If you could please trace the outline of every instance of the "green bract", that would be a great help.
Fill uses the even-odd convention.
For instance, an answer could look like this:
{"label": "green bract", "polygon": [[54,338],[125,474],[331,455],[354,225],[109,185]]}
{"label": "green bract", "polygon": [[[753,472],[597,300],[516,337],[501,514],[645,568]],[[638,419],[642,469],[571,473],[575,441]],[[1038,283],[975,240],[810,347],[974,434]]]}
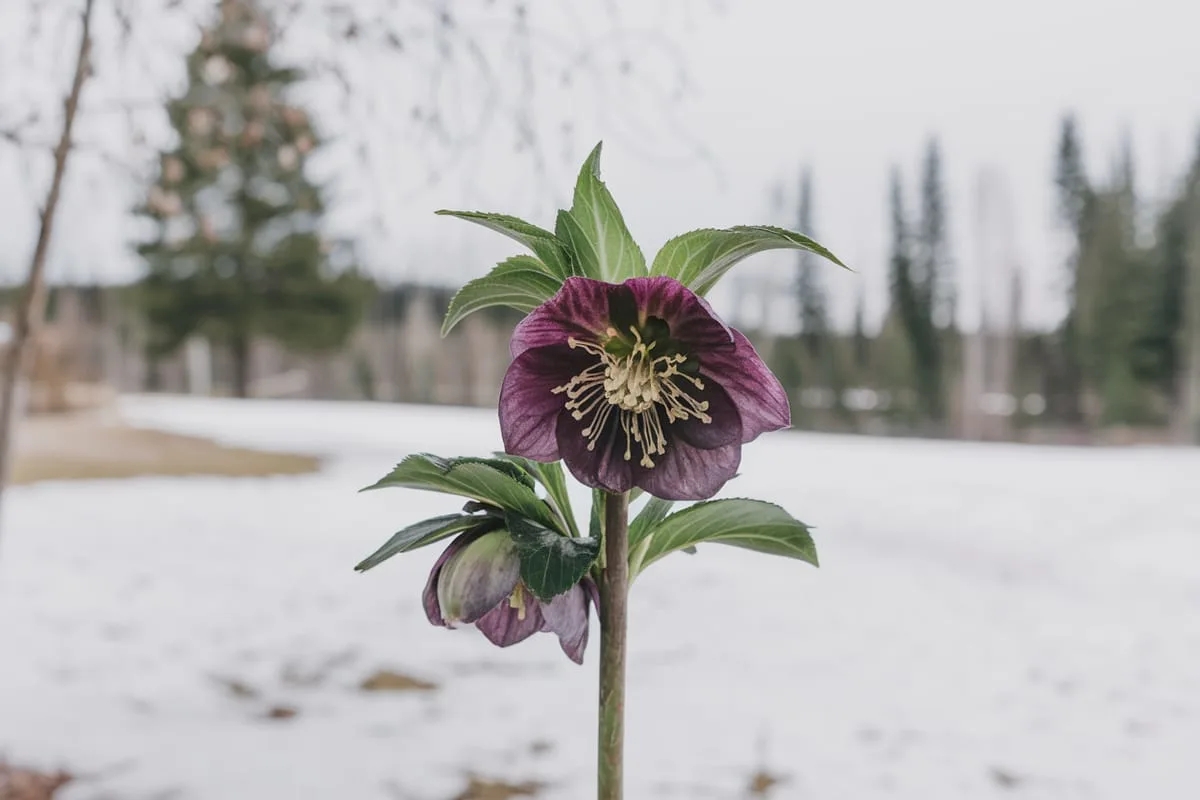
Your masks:
{"label": "green bract", "polygon": [[521,577],[534,593],[542,599],[549,599],[565,591],[576,584],[586,575],[599,554],[600,539],[594,538],[573,538],[515,514],[508,514],[507,523],[521,563]]}
{"label": "green bract", "polygon": [[598,143],[582,166],[576,185],[571,209],[558,211],[554,233],[518,218],[502,214],[443,210],[436,213],[468,220],[501,233],[523,244],[534,254],[515,256],[500,263],[487,275],[467,283],[451,301],[441,330],[444,336],[472,312],[492,306],[508,306],[525,314],[554,295],[568,277],[577,276],[618,283],[635,276],[671,276],[700,296],[706,294],[732,266],[753,254],[776,249],[807,250],[846,267],[831,251],[805,235],[772,226],[737,226],[727,229],[703,229],[687,232],[666,242],[648,267],[612,196],[599,176],[601,147]]}
{"label": "green bract", "polygon": [[794,558],[818,565],[816,552],[807,526],[795,519],[784,509],[771,503],[747,499],[724,499],[702,502],[655,521],[658,510],[645,525],[632,524],[630,532],[630,546],[635,573],[673,552],[708,542],[722,543],[766,553]]}

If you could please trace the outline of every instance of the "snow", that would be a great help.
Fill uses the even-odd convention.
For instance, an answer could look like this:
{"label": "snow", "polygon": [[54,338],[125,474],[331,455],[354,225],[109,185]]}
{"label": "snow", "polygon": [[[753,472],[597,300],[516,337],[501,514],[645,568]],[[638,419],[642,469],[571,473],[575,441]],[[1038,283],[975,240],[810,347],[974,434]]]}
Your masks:
{"label": "snow", "polygon": [[[746,448],[742,474],[724,493],[773,499],[815,526],[822,569],[714,545],[654,565],[634,586],[628,702],[628,798],[743,798],[757,769],[782,777],[774,798],[1179,798],[1191,796],[1200,723],[1200,451],[1162,449],[1060,449],[788,434],[768,436]],[[363,576],[350,568],[402,524],[457,507],[453,498],[400,490],[355,494],[407,453],[483,454],[499,447],[494,411],[404,406],[136,397],[123,400],[123,414],[138,424],[326,456],[319,474],[260,479],[181,478],[46,484],[14,489],[6,499],[0,566],[0,755],[25,764],[66,765],[86,776],[66,798],[391,798],[445,800],[461,792],[468,775],[548,784],[540,798],[586,798],[592,790],[598,625],[582,669],[567,661],[550,635],[499,651],[472,630],[447,631],[427,625],[418,598],[437,547],[399,558]],[[382,667],[438,683],[435,692],[363,693],[356,685]],[[238,680],[259,695],[238,698],[220,680]],[[296,718],[266,719],[273,705],[293,706]]]}

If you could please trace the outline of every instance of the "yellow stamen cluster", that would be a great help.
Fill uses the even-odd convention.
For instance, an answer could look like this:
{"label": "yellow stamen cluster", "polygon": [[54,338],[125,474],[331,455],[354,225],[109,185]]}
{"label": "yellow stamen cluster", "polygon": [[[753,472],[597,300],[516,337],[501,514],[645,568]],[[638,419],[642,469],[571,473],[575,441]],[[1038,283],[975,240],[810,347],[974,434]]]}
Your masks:
{"label": "yellow stamen cluster", "polygon": [[[632,460],[633,445],[637,444],[641,452],[640,465],[649,469],[655,465],[654,458],[666,453],[666,436],[659,410],[664,411],[667,425],[679,420],[696,419],[705,424],[711,423],[707,401],[699,401],[679,384],[704,390],[703,380],[678,371],[687,358],[681,354],[654,356],[655,342],[646,345],[636,327],[630,327],[634,342],[631,353],[622,357],[613,356],[600,344],[570,337],[568,341],[571,348],[580,349],[599,357],[599,361],[553,391],[567,395],[566,407],[576,420],[590,420],[582,432],[588,441],[587,450],[593,451],[612,414],[617,413],[619,424],[625,435],[624,460]],[[606,332],[610,338],[618,336],[618,332],[611,328]]]}

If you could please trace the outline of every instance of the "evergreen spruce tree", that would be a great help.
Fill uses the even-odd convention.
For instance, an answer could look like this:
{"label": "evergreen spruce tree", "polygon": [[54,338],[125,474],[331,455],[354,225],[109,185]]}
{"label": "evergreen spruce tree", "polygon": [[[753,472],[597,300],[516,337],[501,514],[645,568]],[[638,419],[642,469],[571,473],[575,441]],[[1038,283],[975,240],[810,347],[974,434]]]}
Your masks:
{"label": "evergreen spruce tree", "polygon": [[853,329],[853,354],[854,364],[857,380],[861,384],[870,367],[870,340],[865,329],[865,294],[860,287],[857,295],[855,307]]}
{"label": "evergreen spruce tree", "polygon": [[[816,255],[802,249],[798,256],[797,297],[801,338],[810,357],[814,359],[821,358],[823,350],[827,348],[827,322],[825,297],[818,273],[819,266]],[[813,222],[812,199],[812,178],[810,169],[805,169],[801,176],[798,206],[798,230],[810,236],[815,236]]]}
{"label": "evergreen spruce tree", "polygon": [[1133,242],[1131,208],[1121,187],[1100,189],[1094,196],[1094,219],[1080,252],[1075,324],[1075,333],[1085,387],[1098,402],[1099,417],[1091,420],[1103,424],[1125,424],[1138,421],[1139,396],[1134,373],[1134,348],[1143,320],[1139,301],[1146,286],[1140,273],[1142,262]]}
{"label": "evergreen spruce tree", "polygon": [[929,303],[928,281],[918,265],[918,257],[914,252],[912,232],[904,206],[902,183],[898,169],[892,172],[890,199],[892,238],[889,277],[892,307],[907,342],[913,366],[915,387],[919,399],[921,416],[932,422],[939,422],[944,418],[941,386],[941,363],[937,329],[934,324]]}
{"label": "evergreen spruce tree", "polygon": [[1144,377],[1144,343],[1156,309],[1153,254],[1140,245],[1138,234],[1138,208],[1131,146],[1126,142],[1114,163],[1112,183],[1090,192],[1080,236],[1076,273],[1073,331],[1085,388],[1098,402],[1099,416],[1091,421],[1106,424],[1131,424],[1148,422],[1148,387]]}
{"label": "evergreen spruce tree", "polygon": [[1091,192],[1083,162],[1083,155],[1077,123],[1073,115],[1066,115],[1061,122],[1057,156],[1055,181],[1058,194],[1060,217],[1073,233],[1077,235],[1083,228]]}
{"label": "evergreen spruce tree", "polygon": [[918,236],[919,289],[925,326],[931,329],[932,351],[929,356],[933,361],[928,368],[932,374],[929,380],[931,393],[936,391],[935,420],[944,422],[949,374],[954,374],[952,356],[955,351],[956,289],[949,250],[947,210],[940,145],[935,137],[928,142],[922,167],[921,200],[921,215]]}
{"label": "evergreen spruce tree", "polygon": [[927,309],[935,326],[943,330],[953,327],[956,305],[956,295],[948,249],[947,217],[940,148],[937,139],[931,139],[928,143],[922,170],[921,210],[915,280],[923,306]]}
{"label": "evergreen spruce tree", "polygon": [[[815,255],[801,250],[798,261],[797,294],[801,339],[808,363],[815,367],[810,371],[820,376],[820,381],[832,394],[832,408],[839,415],[847,414],[843,399],[845,379],[838,357],[836,342],[829,329],[827,296],[818,272],[820,268]],[[798,230],[814,236],[812,172],[806,168],[801,175],[798,209]]]}
{"label": "evergreen spruce tree", "polygon": [[250,344],[255,337],[269,337],[294,350],[317,350],[341,346],[358,324],[370,284],[355,271],[348,246],[330,243],[319,231],[324,207],[320,190],[305,175],[306,162],[319,143],[306,112],[292,102],[291,91],[303,77],[297,70],[277,65],[271,54],[272,30],[269,18],[258,0],[221,0],[215,23],[203,32],[200,43],[187,60],[187,89],[166,107],[179,142],[160,156],[160,173],[139,213],[152,222],[155,234],[138,248],[148,268],[138,293],[150,330],[152,356],[173,352],[191,335],[200,335],[229,350],[235,395],[247,396],[250,382]]}
{"label": "evergreen spruce tree", "polygon": [[1198,139],[1195,159],[1186,184],[1181,215],[1185,220],[1186,247],[1180,282],[1180,294],[1183,298],[1179,336],[1177,378],[1178,398],[1177,418],[1182,441],[1200,445],[1200,139]]}
{"label": "evergreen spruce tree", "polygon": [[1194,199],[1200,195],[1200,141],[1198,141],[1196,154],[1174,197],[1170,200],[1156,220],[1154,246],[1149,278],[1152,296],[1142,338],[1138,341],[1138,376],[1151,383],[1174,404],[1180,403],[1185,385],[1182,375],[1186,361],[1186,328],[1188,252],[1191,245],[1191,217],[1195,204]]}
{"label": "evergreen spruce tree", "polygon": [[1181,404],[1187,385],[1184,375],[1187,365],[1187,336],[1189,248],[1200,243],[1192,241],[1193,216],[1196,210],[1196,198],[1200,198],[1200,139],[1193,160],[1176,193],[1157,218],[1152,262],[1151,281],[1152,298],[1144,332],[1139,345],[1139,375],[1154,385],[1174,404]]}
{"label": "evergreen spruce tree", "polygon": [[1166,397],[1177,400],[1180,387],[1178,379],[1180,365],[1185,303],[1184,283],[1187,267],[1187,252],[1189,241],[1188,196],[1186,187],[1173,199],[1157,219],[1152,266],[1153,309],[1138,345],[1138,376],[1157,386]]}
{"label": "evergreen spruce tree", "polygon": [[1061,122],[1056,158],[1055,184],[1057,192],[1059,216],[1070,237],[1072,248],[1067,264],[1068,308],[1059,336],[1062,394],[1049,399],[1052,414],[1068,423],[1082,420],[1083,358],[1079,332],[1079,297],[1082,283],[1081,262],[1083,243],[1089,227],[1089,219],[1094,216],[1094,197],[1085,169],[1078,125],[1073,115],[1066,115]]}

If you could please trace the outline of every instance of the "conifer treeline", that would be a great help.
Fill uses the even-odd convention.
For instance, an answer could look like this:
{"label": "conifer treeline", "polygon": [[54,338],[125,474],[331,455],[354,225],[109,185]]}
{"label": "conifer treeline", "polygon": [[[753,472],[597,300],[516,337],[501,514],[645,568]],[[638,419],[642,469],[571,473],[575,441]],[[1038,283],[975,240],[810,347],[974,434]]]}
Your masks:
{"label": "conifer treeline", "polygon": [[[776,364],[789,384],[810,394],[799,402],[799,424],[823,426],[832,418],[810,413],[811,406],[840,409],[850,388],[870,388],[884,398],[879,409],[917,428],[953,436],[981,401],[970,389],[972,347],[978,347],[990,393],[1007,393],[1009,408],[987,412],[1045,425],[1091,430],[1122,426],[1171,429],[1181,441],[1200,441],[1200,148],[1167,197],[1140,197],[1136,189],[1135,164],[1129,144],[1122,147],[1109,176],[1088,174],[1079,124],[1067,115],[1058,134],[1054,180],[1059,220],[1071,244],[1063,269],[1068,313],[1054,331],[992,330],[973,343],[957,327],[956,265],[948,246],[948,213],[940,148],[935,139],[928,144],[919,168],[919,198],[915,214],[906,206],[901,170],[893,169],[889,188],[890,244],[888,259],[889,303],[882,330],[874,337],[865,332],[862,297],[858,297],[853,331],[849,337],[832,331],[827,320],[827,298],[811,256],[800,256],[796,284],[799,333],[794,343],[782,342],[775,349]],[[805,169],[800,186],[798,224],[802,230],[812,230],[812,174]],[[1013,285],[1012,315],[1019,318],[1020,285]],[[816,386],[831,397],[813,401]],[[1021,402],[1034,394],[1038,403]],[[1007,385],[995,386],[997,374]]]}

